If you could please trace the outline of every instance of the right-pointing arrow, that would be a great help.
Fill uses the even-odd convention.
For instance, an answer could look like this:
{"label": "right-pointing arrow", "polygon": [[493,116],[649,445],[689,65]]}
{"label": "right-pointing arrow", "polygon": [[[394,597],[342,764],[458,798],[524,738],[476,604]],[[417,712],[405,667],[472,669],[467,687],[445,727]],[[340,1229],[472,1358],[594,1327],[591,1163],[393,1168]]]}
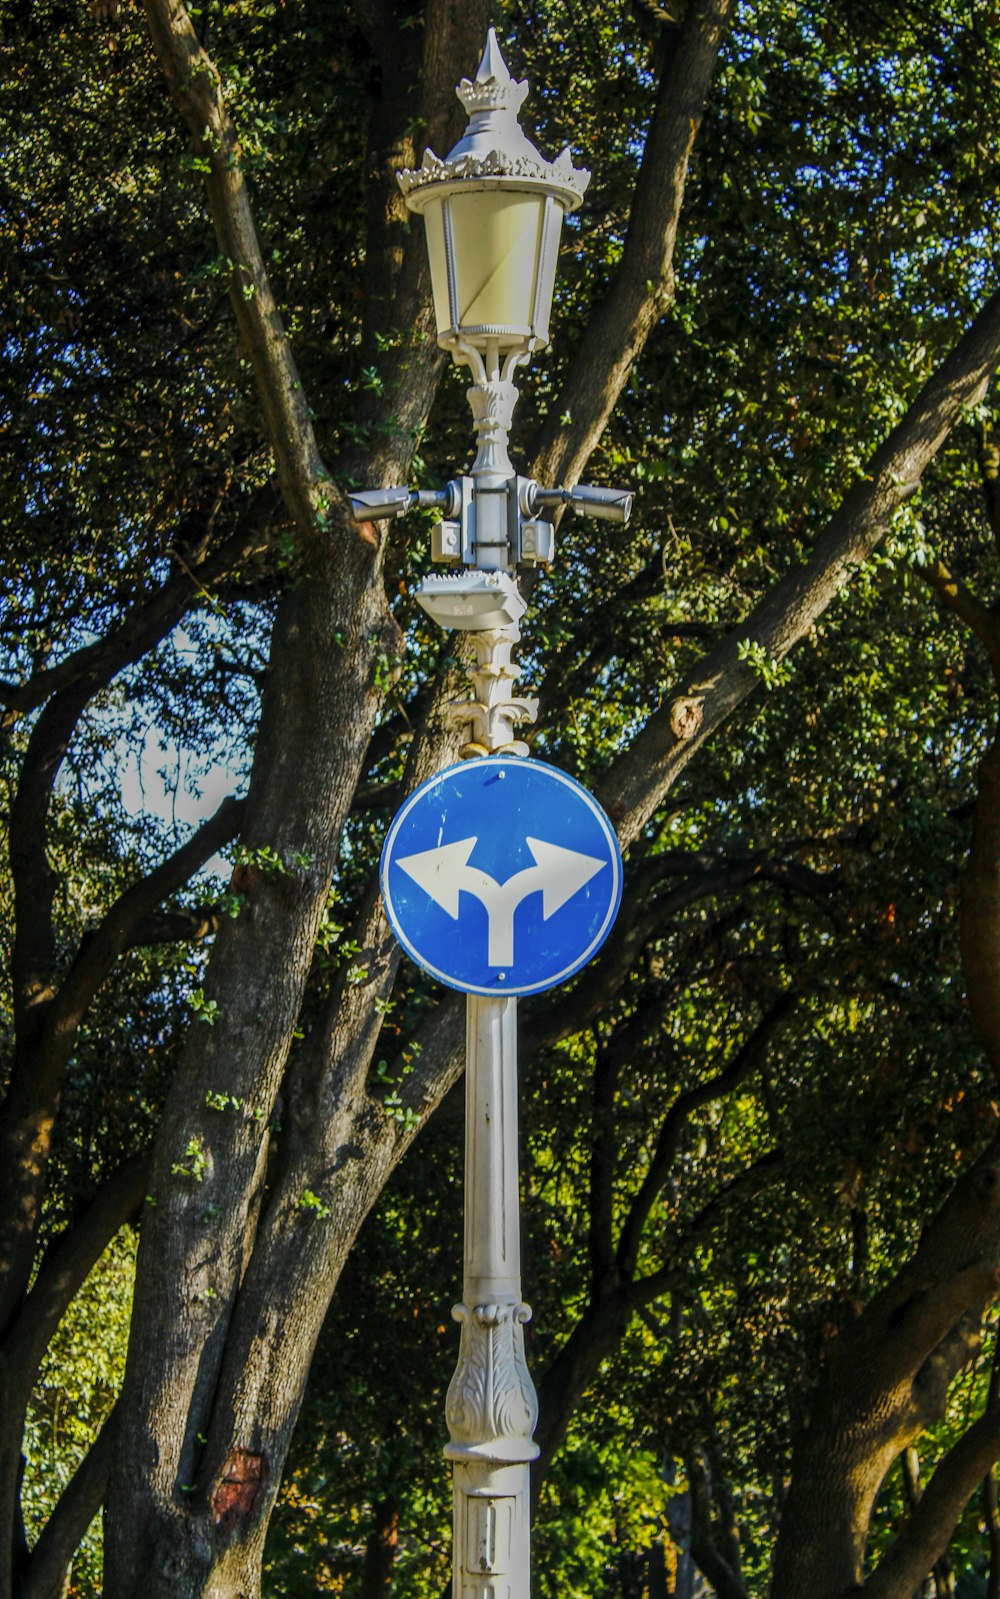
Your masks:
{"label": "right-pointing arrow", "polygon": [[547,920],[565,904],[597,874],[607,863],[603,860],[526,835],[526,842],[539,869],[537,886],[543,890],[543,920]]}

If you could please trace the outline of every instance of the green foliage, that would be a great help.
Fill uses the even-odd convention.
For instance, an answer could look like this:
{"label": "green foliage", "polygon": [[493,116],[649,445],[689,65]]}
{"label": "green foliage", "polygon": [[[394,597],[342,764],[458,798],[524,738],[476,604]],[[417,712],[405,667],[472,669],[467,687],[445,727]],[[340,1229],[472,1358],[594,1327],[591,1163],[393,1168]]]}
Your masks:
{"label": "green foliage", "polygon": [[743,640],[738,647],[738,658],[745,662],[760,679],[766,689],[770,690],[786,683],[790,675],[790,669],[786,662],[770,658],[765,649],[757,640]]}
{"label": "green foliage", "polygon": [[[25,1434],[25,1477],[22,1501],[29,1538],[33,1541],[44,1525],[59,1496],[111,1411],[123,1378],[131,1307],[136,1237],[128,1228],[118,1234],[89,1276],[49,1346],[39,1372]],[[74,1565],[73,1594],[87,1595],[100,1593],[102,1562],[102,1522],[97,1516],[80,1547]]]}
{"label": "green foliage", "polygon": [[[996,551],[983,499],[982,460],[1000,420],[991,397],[963,421],[883,546],[788,661],[748,638],[740,655],[766,692],[706,747],[640,841],[631,864],[649,866],[648,925],[621,985],[588,1017],[589,972],[566,997],[563,1037],[526,1057],[522,1083],[526,1291],[535,1308],[528,1355],[542,1386],[591,1293],[594,1140],[604,1124],[613,1146],[609,1209],[615,1237],[640,1192],[673,1105],[725,1069],[783,993],[797,1004],[741,1083],[692,1111],[641,1234],[636,1271],[673,1275],[597,1364],[545,1486],[535,1537],[538,1595],[631,1593],[652,1543],[673,1547],[691,1447],[706,1447],[734,1494],[748,1587],[764,1594],[792,1441],[831,1341],[895,1270],[994,1124],[993,1090],[962,1001],[956,921],[977,760],[994,728],[994,692],[980,647],[939,610],[921,574],[939,554],[988,600],[996,595]],[[566,517],[557,565],[537,582],[520,658],[544,705],[533,751],[595,786],[667,691],[796,564],[982,296],[996,223],[995,19],[946,0],[927,6],[783,1],[738,9],[687,180],[673,307],[654,330],[593,460],[595,478],[637,485],[637,518],[627,531]],[[241,786],[251,765],[268,631],[279,597],[301,576],[271,488],[272,459],[225,293],[234,264],[217,252],[200,185],[207,157],[189,149],[132,14],[111,27],[45,0],[26,39],[5,44],[0,110],[5,155],[0,237],[7,288],[0,356],[0,426],[13,444],[0,467],[0,514],[9,579],[0,624],[4,679],[19,680],[120,627],[139,598],[193,561],[200,540],[253,528],[255,554],[94,699],[67,752],[45,843],[56,872],[59,973],[124,889],[185,836],[185,822],[125,805],[121,772],[140,757],[177,794]],[[392,1587],[404,1599],[434,1599],[448,1577],[448,1487],[440,1456],[461,1261],[460,1115],[449,1100],[374,1209],[333,1302],[267,1549],[271,1599],[356,1592],[377,1507],[394,1505],[400,1532]],[[372,441],[357,402],[388,398],[360,343],[365,249],[364,132],[377,85],[351,9],[337,0],[319,17],[296,0],[277,11],[229,3],[196,14],[227,87],[277,294],[328,458]],[[663,40],[642,6],[507,5],[512,67],[532,78],[534,130],[547,152],[570,142],[595,172],[584,209],[566,225],[551,350],[539,354],[517,415],[514,452],[522,463],[549,416],[572,422],[558,396],[570,359],[620,261]],[[129,950],[83,1023],[61,1112],[44,1236],[57,1237],[121,1156],[150,1140],[188,1022],[216,1023],[200,953],[164,941]],[[376,654],[371,681],[386,699],[362,802],[350,814],[299,1028],[309,1034],[334,983],[359,991],[376,969],[355,931],[425,694],[462,664],[411,599],[428,559],[420,520],[391,525],[387,588],[407,651]],[[25,1504],[32,1537],[103,1419],[122,1378],[134,1238],[123,1232],[87,1281],[47,1354],[29,1423]],[[421,1119],[407,1098],[415,1034],[440,997],[407,965],[391,999],[375,999],[383,1031],[368,1085],[372,1106],[409,1136]],[[435,485],[460,469],[470,441],[462,374],[447,373],[419,451],[415,480]],[[955,1388],[944,1420],[920,1441],[925,1475],[982,1404],[993,1331],[982,1359]],[[267,845],[235,849],[236,873],[264,873],[283,894],[314,861]],[[246,914],[249,894],[209,873],[166,908]],[[702,1217],[756,1160],[780,1153],[772,1178],[699,1233]],[[987,1547],[975,1504],[958,1527],[952,1555],[967,1584],[978,1581]],[[873,1557],[900,1526],[905,1502],[897,1470],[878,1505]],[[0,811],[8,816],[31,719],[2,748]],[[73,1575],[80,1598],[100,1592],[99,1534],[92,1532]],[[259,1121],[264,1115],[213,1077],[203,1108]],[[172,1169],[179,1183],[207,1181],[209,1152],[198,1134]],[[0,954],[8,974],[13,910],[6,869],[0,877]],[[621,1044],[623,1067],[603,1108],[594,1094],[600,1064]],[[302,1228],[330,1219],[326,1200],[304,1188]],[[405,346],[408,328],[377,333],[375,357]],[[523,1008],[529,1040],[548,1014],[539,1000]],[[5,981],[0,1032],[13,1033]]]}
{"label": "green foliage", "polygon": [[171,1172],[172,1176],[187,1177],[199,1183],[203,1182],[210,1166],[209,1156],[200,1138],[192,1136],[186,1147],[183,1161],[172,1165]]}
{"label": "green foliage", "polygon": [[209,1025],[214,1025],[218,1016],[218,1003],[212,999],[206,999],[203,988],[199,987],[190,994],[188,1001],[198,1020]]}

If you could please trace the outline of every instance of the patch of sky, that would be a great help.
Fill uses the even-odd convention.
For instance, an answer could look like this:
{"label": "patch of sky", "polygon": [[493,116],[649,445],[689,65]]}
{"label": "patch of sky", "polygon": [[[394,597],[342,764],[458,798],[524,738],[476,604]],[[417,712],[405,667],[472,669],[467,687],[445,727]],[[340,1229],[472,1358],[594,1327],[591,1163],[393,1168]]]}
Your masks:
{"label": "patch of sky", "polygon": [[[234,669],[220,681],[212,672],[213,663],[238,651],[244,658],[249,644],[245,634],[235,637],[225,618],[209,614],[176,628],[158,649],[157,674],[152,682],[140,667],[121,674],[113,687],[90,711],[58,784],[63,793],[75,792],[88,808],[107,817],[117,814],[125,821],[137,852],[152,865],[193,833],[228,796],[244,796],[248,784],[258,697],[250,670]],[[232,867],[217,853],[198,874],[204,880],[228,879]],[[254,672],[262,640],[250,639]]]}
{"label": "patch of sky", "polygon": [[[126,814],[133,819],[155,819],[177,838],[191,834],[217,810],[227,795],[244,795],[248,778],[245,760],[234,760],[234,752],[221,741],[207,759],[164,735],[160,728],[148,726],[138,746],[121,737],[115,746],[121,801]],[[218,852],[204,866],[199,875],[203,879],[228,880],[233,866]]]}

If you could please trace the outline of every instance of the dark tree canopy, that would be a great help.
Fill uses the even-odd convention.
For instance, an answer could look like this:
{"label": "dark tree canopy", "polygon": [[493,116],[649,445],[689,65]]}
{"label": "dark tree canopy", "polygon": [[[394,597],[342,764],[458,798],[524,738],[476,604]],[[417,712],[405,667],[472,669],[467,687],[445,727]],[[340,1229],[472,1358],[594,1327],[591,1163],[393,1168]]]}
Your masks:
{"label": "dark tree canopy", "polygon": [[463,121],[453,84],[474,69],[490,21],[533,90],[523,120],[547,154],[571,144],[595,178],[564,232],[551,345],[525,374],[512,443],[518,467],[543,480],[634,484],[637,510],[627,530],[563,517],[557,562],[534,582],[518,660],[543,705],[532,749],[597,791],[627,851],[624,908],[604,952],[573,984],[522,1006],[523,1199],[531,1364],[540,1389],[533,1579],[537,1593],[687,1599],[697,1571],[719,1599],[906,1599],[1000,1595],[1000,1408],[995,1306],[1000,1292],[1000,658],[996,67],[1000,21],[990,5],[730,0],[510,0],[203,1],[5,0],[0,9],[0,338],[2,1098],[0,1109],[0,1599],[439,1595],[450,1571],[442,1400],[458,1345],[448,1313],[460,1273],[462,1005],[398,955],[376,895],[377,852],[401,796],[458,752],[446,707],[464,685],[462,641],[432,628],[411,597],[429,562],[429,518],[357,527],[345,491],[400,482],[437,486],[471,454],[464,381],[435,346],[422,232],[407,219],[393,173],[453,144]]}

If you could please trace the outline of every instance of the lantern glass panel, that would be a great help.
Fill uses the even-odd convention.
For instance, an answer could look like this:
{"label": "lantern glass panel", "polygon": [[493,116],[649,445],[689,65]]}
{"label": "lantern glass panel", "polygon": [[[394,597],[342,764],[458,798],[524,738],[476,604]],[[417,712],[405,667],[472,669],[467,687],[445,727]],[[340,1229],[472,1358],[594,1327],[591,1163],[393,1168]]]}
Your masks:
{"label": "lantern glass panel", "polygon": [[444,202],[440,198],[424,203],[423,214],[432,284],[432,288],[438,337],[451,330],[453,320],[451,310],[449,280],[445,242]]}
{"label": "lantern glass panel", "polygon": [[[426,202],[425,214],[438,332],[488,333],[519,339],[534,332],[533,318],[537,309],[542,327],[547,330],[549,303],[554,272],[554,251],[542,246],[548,246],[561,221],[561,207],[547,206],[545,193],[471,187],[453,187],[450,194]],[[453,274],[449,282],[448,258],[450,234]],[[540,267],[546,295],[537,295]],[[549,211],[548,228],[543,227]]]}

